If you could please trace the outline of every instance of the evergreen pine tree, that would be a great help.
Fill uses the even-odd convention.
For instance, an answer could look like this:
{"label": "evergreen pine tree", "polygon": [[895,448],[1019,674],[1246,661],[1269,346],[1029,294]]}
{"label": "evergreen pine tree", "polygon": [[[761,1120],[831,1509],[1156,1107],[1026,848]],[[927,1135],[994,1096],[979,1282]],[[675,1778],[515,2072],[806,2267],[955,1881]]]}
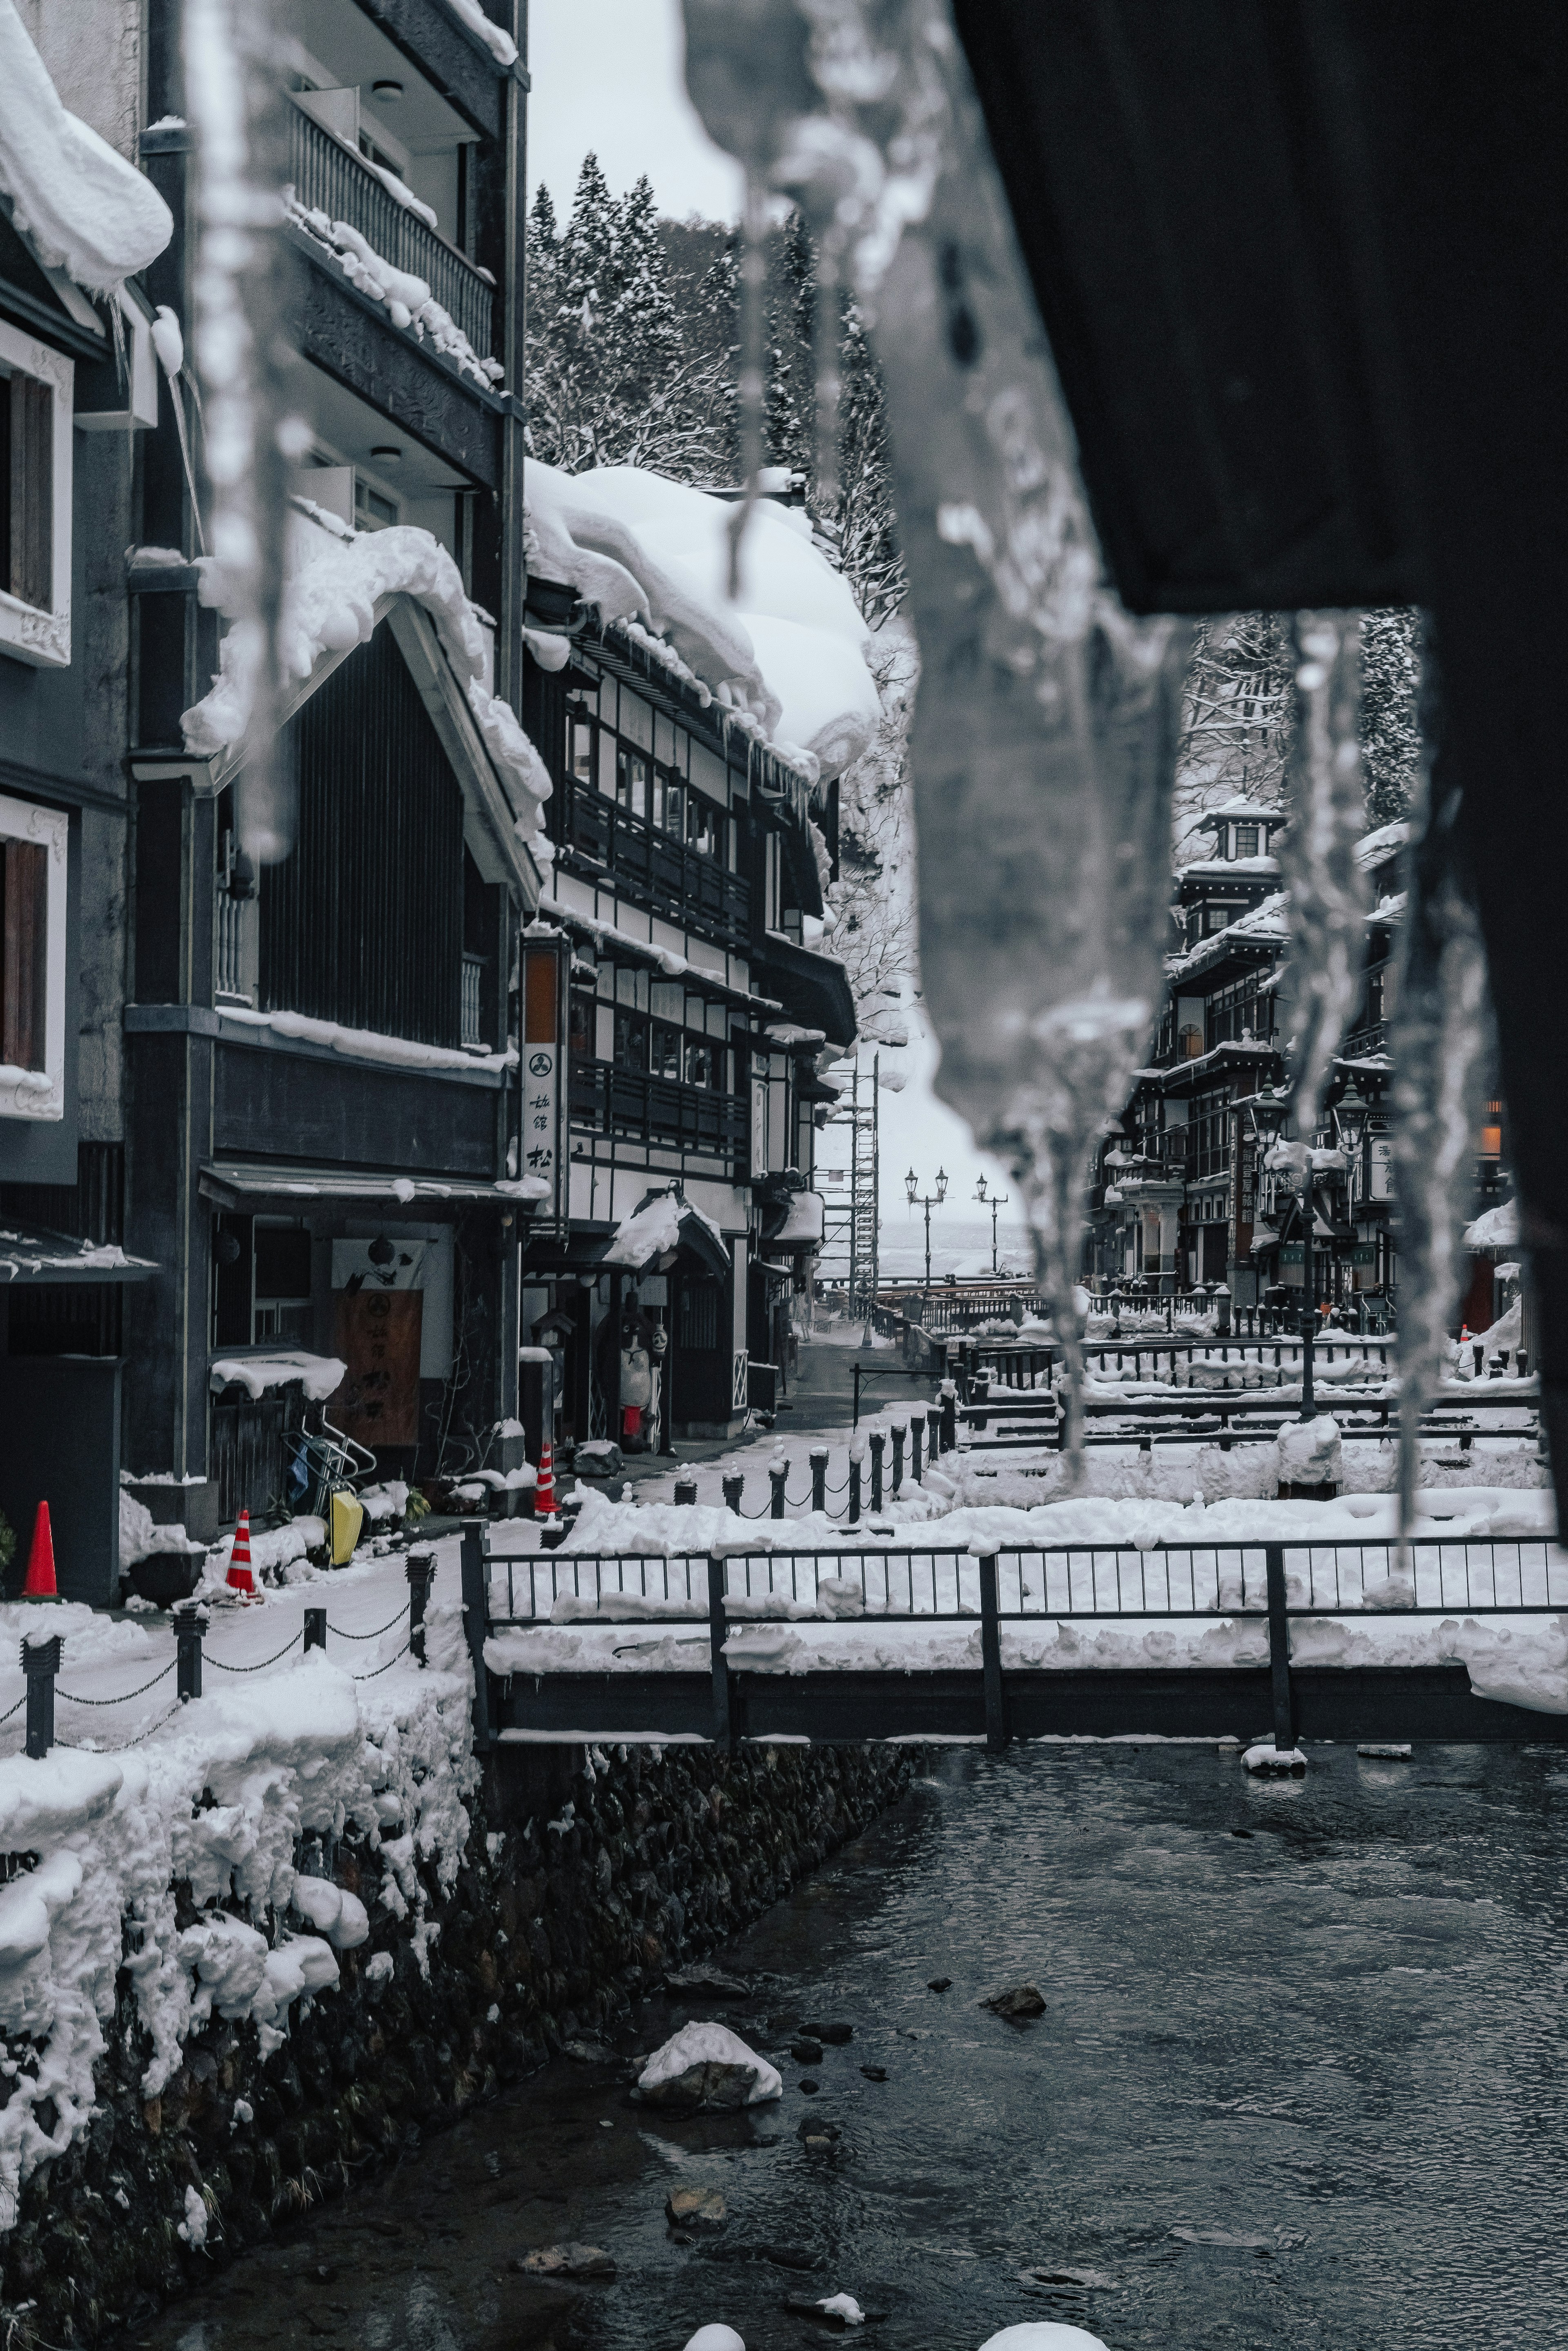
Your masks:
{"label": "evergreen pine tree", "polygon": [[1424,754],[1419,711],[1421,629],[1420,613],[1411,608],[1381,608],[1362,614],[1362,672],[1360,717],[1362,771],[1369,822],[1375,828],[1407,815],[1416,795]]}

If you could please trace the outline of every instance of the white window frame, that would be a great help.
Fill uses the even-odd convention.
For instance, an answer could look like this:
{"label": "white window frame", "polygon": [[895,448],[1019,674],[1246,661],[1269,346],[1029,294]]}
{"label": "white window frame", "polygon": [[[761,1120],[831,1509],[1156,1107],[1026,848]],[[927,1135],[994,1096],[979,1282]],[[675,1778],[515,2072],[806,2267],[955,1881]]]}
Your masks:
{"label": "white window frame", "polygon": [[36,666],[68,667],[71,660],[72,493],[74,360],[31,336],[0,320],[0,359],[9,372],[23,374],[47,385],[51,392],[53,465],[52,470],[51,611],[44,612],[0,589],[0,652]]}
{"label": "white window frame", "polygon": [[28,1071],[0,1062],[0,1117],[37,1122],[61,1121],[65,1112],[66,992],[68,818],[65,812],[30,804],[0,793],[0,838],[46,845],[48,850],[46,946],[45,1071]]}

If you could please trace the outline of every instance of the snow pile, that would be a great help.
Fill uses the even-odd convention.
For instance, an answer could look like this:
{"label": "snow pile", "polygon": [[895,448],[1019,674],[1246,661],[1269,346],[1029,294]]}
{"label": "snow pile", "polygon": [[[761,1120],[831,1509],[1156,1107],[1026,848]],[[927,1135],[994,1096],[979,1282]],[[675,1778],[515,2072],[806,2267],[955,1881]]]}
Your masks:
{"label": "snow pile", "polygon": [[111,295],[131,277],[148,266],[168,245],[174,226],[169,208],[148,179],[63,105],[12,0],[0,0],[0,192],[11,198],[15,228],[29,237],[46,266],[64,268],[78,284],[96,294]]}
{"label": "snow pile", "polygon": [[165,1552],[185,1554],[204,1550],[205,1546],[193,1541],[182,1521],[155,1526],[150,1510],[122,1488],[119,1498],[119,1527],[118,1561],[122,1571],[153,1555]]}
{"label": "snow pile", "polygon": [[1325,1415],[1311,1420],[1287,1424],[1281,1429],[1277,1441],[1280,1481],[1305,1485],[1337,1485],[1342,1481],[1343,1468],[1340,1431],[1334,1420]]}
{"label": "snow pile", "polygon": [[1107,2351],[1103,2340],[1076,2326],[1058,2322],[1028,2322],[1007,2327],[988,2338],[979,2351]]}
{"label": "snow pile", "polygon": [[601,467],[570,476],[535,462],[528,467],[527,497],[531,537],[529,569],[572,586],[610,621],[644,621],[742,726],[816,781],[836,777],[869,747],[877,728],[881,707],[866,657],[868,632],[846,583],[813,545],[804,518],[764,498],[753,510],[743,542],[739,599],[732,603],[728,592],[731,504],[634,466]]}
{"label": "snow pile", "polygon": [[727,1249],[721,1231],[704,1212],[672,1191],[655,1196],[621,1222],[601,1262],[605,1266],[621,1266],[639,1270],[657,1257],[680,1247],[682,1224],[690,1217],[703,1226],[721,1249]]}
{"label": "snow pile", "polygon": [[1468,1226],[1463,1236],[1464,1246],[1473,1249],[1517,1246],[1521,1238],[1517,1201],[1510,1200],[1486,1211]]}
{"label": "snow pile", "polygon": [[[465,1801],[476,1781],[471,1738],[472,1680],[456,1599],[432,1598],[426,1672],[406,1660],[358,1687],[320,1652],[189,1703],[137,1744],[111,1755],[55,1748],[43,1761],[15,1754],[0,1761],[0,1851],[37,1855],[36,1866],[0,1889],[0,2030],[11,2042],[0,2116],[0,2230],[14,2224],[21,2188],[40,2163],[65,2153],[86,2130],[95,2107],[94,2073],[123,1964],[149,2051],[141,2095],[156,2099],[182,2063],[184,2039],[212,2014],[256,2021],[264,2054],[282,2043],[296,2008],[338,1983],[340,1954],[368,1939],[371,1914],[356,1896],[294,1867],[298,1839],[360,1833],[380,1854],[384,1871],[375,1908],[414,1922],[412,1942],[423,1966],[434,1931],[416,1861],[434,1860],[444,1888],[454,1883],[470,1826]],[[62,1607],[49,1614],[78,1666],[87,1661],[86,1611]],[[123,1658],[153,1642],[142,1628],[100,1625]],[[173,1889],[183,1881],[199,1915],[182,1929]],[[371,1665],[396,1658],[401,1627],[372,1646]]]}
{"label": "snow pile", "polygon": [[[393,324],[429,342],[460,370],[487,387],[498,384],[505,372],[499,360],[477,353],[467,336],[434,297],[426,280],[387,261],[353,225],[299,204],[291,185],[284,190],[285,210],[294,225],[333,255],[348,278],[362,295],[384,305]],[[434,217],[395,176],[367,164],[399,203],[426,218],[434,228]]]}
{"label": "snow pile", "polygon": [[254,1402],[273,1388],[298,1383],[310,1402],[323,1402],[331,1395],[345,1378],[348,1366],[339,1359],[319,1357],[302,1350],[272,1354],[235,1355],[215,1359],[210,1365],[210,1384],[214,1394],[231,1383],[242,1386]]}
{"label": "snow pile", "polygon": [[783,2082],[776,2069],[727,2026],[714,2022],[694,2022],[682,2029],[651,2056],[639,2077],[636,2088],[646,2096],[676,2081],[695,2068],[712,2065],[738,2068],[751,2075],[750,2084],[741,2103],[750,2105],[781,2097]]}
{"label": "snow pile", "polygon": [[[487,751],[499,775],[522,798],[516,831],[526,844],[538,835],[542,808],[552,789],[548,770],[508,705],[487,689],[490,650],[476,608],[465,595],[456,564],[429,532],[408,526],[346,536],[317,527],[302,515],[290,517],[285,601],[278,643],[285,684],[306,680],[324,653],[341,653],[371,639],[380,599],[406,594],[430,613],[447,660],[462,684]],[[220,649],[220,670],[208,694],[182,716],[184,745],[194,755],[212,756],[242,740],[251,714],[251,680],[231,632]],[[210,565],[202,570],[202,601],[225,610],[221,570]]]}

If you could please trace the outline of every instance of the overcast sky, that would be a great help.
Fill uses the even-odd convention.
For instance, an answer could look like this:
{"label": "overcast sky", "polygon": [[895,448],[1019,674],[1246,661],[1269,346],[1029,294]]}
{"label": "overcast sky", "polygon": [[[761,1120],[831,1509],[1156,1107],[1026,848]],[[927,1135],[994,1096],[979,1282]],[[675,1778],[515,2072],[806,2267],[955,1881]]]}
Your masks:
{"label": "overcast sky", "polygon": [[[544,180],[562,217],[569,212],[583,155],[596,152],[612,190],[622,193],[645,172],[666,215],[737,219],[741,206],[739,169],[707,137],[686,94],[682,76],[684,44],[680,0],[533,0],[529,12],[529,188]],[[996,1163],[975,1153],[967,1124],[936,1098],[930,1083],[936,1060],[934,1047],[919,1040],[904,1052],[884,1050],[884,1066],[906,1068],[909,1081],[902,1095],[882,1092],[881,1151],[884,1217],[894,1231],[907,1223],[903,1178],[912,1165],[927,1191],[940,1165],[950,1176],[949,1199],[978,1218],[985,1214],[972,1203],[979,1173],[1016,1201],[1019,1191]]]}

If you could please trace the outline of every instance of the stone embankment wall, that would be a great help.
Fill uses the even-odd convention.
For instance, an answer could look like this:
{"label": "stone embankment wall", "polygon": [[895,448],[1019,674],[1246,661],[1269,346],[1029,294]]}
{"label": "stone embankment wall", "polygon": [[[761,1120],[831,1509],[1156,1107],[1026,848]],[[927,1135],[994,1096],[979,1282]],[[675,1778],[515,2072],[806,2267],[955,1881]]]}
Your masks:
{"label": "stone embankment wall", "polygon": [[[613,2025],[671,1965],[703,1953],[751,1920],[902,1794],[916,1764],[912,1750],[831,1750],[782,1746],[727,1757],[705,1750],[503,1750],[471,1809],[472,1834],[450,1890],[422,1865],[429,1905],[421,1922],[380,1902],[384,1863],[351,1838],[307,1858],[364,1901],[373,1925],[370,1941],[340,1954],[340,1983],[296,2010],[287,2040],[263,2059],[255,2023],[213,2020],[185,2042],[182,2063],[157,2099],[141,2095],[149,2046],[125,1969],[98,2075],[99,2110],[85,2138],[33,2174],[3,2250],[0,2341],[11,2351],[89,2343],[149,2314],[318,2201],[337,2198],[379,2162],[531,2071],[576,2033]],[[181,1925],[199,1915],[184,1892]]]}

